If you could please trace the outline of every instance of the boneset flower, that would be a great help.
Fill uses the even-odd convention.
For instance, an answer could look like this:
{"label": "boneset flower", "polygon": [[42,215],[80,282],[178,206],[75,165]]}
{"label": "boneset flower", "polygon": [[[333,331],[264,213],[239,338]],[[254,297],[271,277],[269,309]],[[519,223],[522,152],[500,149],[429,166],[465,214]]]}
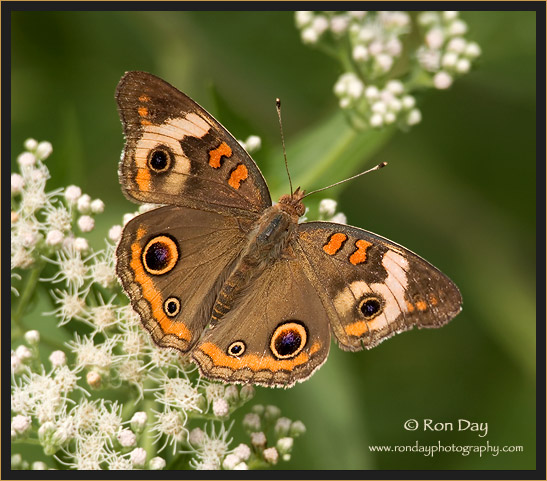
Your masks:
{"label": "boneset flower", "polygon": [[[391,11],[349,12],[322,12],[300,11],[295,13],[295,21],[303,42],[338,56],[345,71],[340,76],[334,86],[334,92],[339,100],[339,106],[350,114],[353,126],[363,129],[381,129],[393,124],[405,129],[421,122],[421,113],[416,107],[412,92],[417,89],[432,87],[443,90],[450,87],[455,79],[469,72],[475,59],[480,55],[480,49],[476,43],[467,41],[464,37],[468,30],[467,24],[459,18],[459,11],[414,13]],[[421,43],[416,47],[409,40],[411,34],[421,38]],[[417,23],[411,22],[411,15],[416,15]],[[392,96],[388,101],[385,97],[388,93]],[[407,41],[409,46],[403,48]]]}
{"label": "boneset flower", "polygon": [[[229,419],[232,413],[254,396],[256,390],[250,385],[241,387],[201,381],[194,366],[182,362],[178,351],[158,348],[142,328],[139,316],[121,293],[115,270],[115,243],[121,235],[122,226],[111,227],[105,249],[96,252],[90,245],[87,234],[95,225],[94,216],[104,211],[104,203],[82,192],[81,188],[74,185],[48,192],[46,184],[51,175],[43,162],[54,151],[50,143],[27,139],[24,153],[18,157],[19,172],[11,173],[11,243],[12,321],[24,335],[18,335],[11,352],[12,386],[11,398],[12,420],[10,429],[12,442],[39,441],[45,455],[52,457],[69,469],[163,469],[176,458],[184,463],[169,468],[222,469],[249,469],[248,461],[261,466],[267,464],[261,452],[253,454],[248,444],[240,443],[232,451],[229,433],[233,423]],[[60,327],[70,322],[74,339],[63,344],[63,337],[44,331],[43,316],[50,316]],[[28,303],[30,290],[39,286],[55,305],[55,310],[45,313],[37,310],[42,303]],[[261,416],[273,423],[281,414],[276,406],[259,406],[251,415],[259,430],[262,423]],[[13,469],[47,469],[47,464],[13,455],[12,462]],[[146,440],[151,438],[154,452],[170,446],[174,456],[154,457]],[[325,17],[310,24],[316,34],[326,34]],[[260,147],[260,138],[251,135],[246,141],[246,148],[252,150]],[[343,19],[339,18],[331,23],[342,33]],[[144,204],[139,213],[158,207]],[[271,449],[266,454],[273,463],[275,453]],[[191,457],[177,458],[177,453],[188,453]],[[47,357],[46,367],[39,362]],[[126,221],[138,213],[125,216]]]}

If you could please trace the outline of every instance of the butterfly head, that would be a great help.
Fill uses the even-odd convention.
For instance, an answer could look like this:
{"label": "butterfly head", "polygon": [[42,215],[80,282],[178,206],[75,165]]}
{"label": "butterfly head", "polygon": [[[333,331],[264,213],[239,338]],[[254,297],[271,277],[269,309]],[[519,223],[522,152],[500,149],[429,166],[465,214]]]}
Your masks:
{"label": "butterfly head", "polygon": [[293,194],[286,194],[280,197],[278,204],[279,208],[296,218],[296,222],[305,212],[305,207],[302,201],[306,193],[298,187]]}

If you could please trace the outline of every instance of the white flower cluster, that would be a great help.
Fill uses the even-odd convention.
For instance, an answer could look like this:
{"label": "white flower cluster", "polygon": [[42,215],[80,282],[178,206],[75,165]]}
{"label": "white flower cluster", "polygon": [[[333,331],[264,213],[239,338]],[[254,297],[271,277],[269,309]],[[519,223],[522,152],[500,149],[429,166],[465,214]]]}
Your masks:
{"label": "white flower cluster", "polygon": [[30,268],[38,259],[42,246],[50,249],[71,249],[80,253],[89,250],[87,239],[75,234],[76,229],[82,233],[87,233],[95,227],[93,215],[103,212],[105,204],[99,199],[93,200],[78,187],[71,186],[48,193],[45,192],[46,182],[51,176],[44,162],[53,150],[49,142],[39,142],[29,138],[25,143],[25,151],[18,156],[19,172],[11,174],[11,268]]}
{"label": "white flower cluster", "polygon": [[477,42],[470,42],[463,37],[467,32],[467,24],[459,18],[459,11],[446,11],[442,12],[428,11],[421,13],[418,17],[418,22],[425,30],[425,44],[419,47],[416,54],[419,62],[423,69],[433,74],[433,86],[438,89],[445,89],[451,86],[454,79],[469,72],[473,62],[482,52]]}
{"label": "white flower cluster", "polygon": [[300,30],[302,42],[315,46],[338,58],[345,72],[340,75],[334,87],[334,92],[339,100],[339,105],[353,117],[354,125],[363,128],[380,128],[394,124],[404,129],[421,122],[421,113],[412,94],[415,89],[433,86],[439,89],[448,88],[456,77],[468,72],[474,59],[480,55],[480,48],[476,43],[465,40],[462,36],[468,31],[465,22],[459,19],[458,12],[423,12],[417,15],[418,24],[426,29],[422,44],[414,50],[412,45],[405,46],[405,42],[414,27],[410,13],[397,11],[367,11],[327,12],[297,11],[295,17],[296,25]]}
{"label": "white flower cluster", "polygon": [[351,56],[362,74],[371,80],[385,75],[391,70],[395,62],[402,54],[403,44],[400,37],[410,31],[410,18],[407,13],[395,11],[380,11],[378,12],[370,12],[360,18],[354,14],[354,20],[349,27],[349,37],[351,48]]}
{"label": "white flower cluster", "polygon": [[[253,449],[253,454],[248,464],[254,464],[266,468],[277,463],[280,459],[284,461],[290,461],[292,449],[294,442],[294,438],[304,434],[306,430],[304,424],[300,421],[292,421],[285,417],[281,417],[281,413],[278,407],[271,405],[255,405],[250,413],[246,414],[243,420],[243,426],[250,436]],[[237,469],[237,461],[235,452],[225,459],[223,467],[226,469]],[[268,426],[272,432],[268,440]]]}
{"label": "white flower cluster", "polygon": [[[20,173],[12,174],[12,257],[14,246],[24,248],[27,262],[12,262],[12,334],[13,346],[11,354],[12,390],[11,404],[12,408],[11,437],[14,448],[30,443],[40,443],[46,455],[55,457],[60,464],[72,469],[158,469],[171,468],[221,469],[228,455],[238,456],[237,469],[248,469],[247,460],[252,459],[250,447],[242,444],[234,450],[229,450],[230,415],[254,397],[253,386],[236,387],[205,381],[200,378],[194,365],[185,363],[177,351],[158,348],[142,328],[139,318],[122,293],[115,274],[115,243],[122,230],[121,225],[111,229],[106,249],[94,252],[84,236],[93,228],[93,215],[103,211],[105,205],[99,200],[93,200],[74,185],[47,194],[45,184],[50,175],[42,161],[52,152],[51,143],[28,140],[25,144],[27,151],[19,157]],[[46,314],[55,318],[59,331],[69,324],[73,339],[63,344],[44,325],[41,314],[29,300],[34,297],[39,287],[49,292],[56,309]],[[45,463],[31,463],[16,451],[12,458],[12,469],[47,469]],[[189,422],[214,420],[210,427],[189,429]],[[191,461],[181,466],[176,464],[178,454],[192,452]],[[103,389],[116,395],[115,403],[102,397]],[[48,241],[55,230],[62,236],[58,243]],[[49,370],[39,361],[44,358],[49,358]],[[144,205],[138,211],[142,212],[158,206]],[[168,445],[173,451],[157,456]],[[124,215],[124,224],[137,214]],[[83,236],[77,238],[73,233],[78,227]],[[247,143],[257,145],[256,139],[247,139]],[[16,261],[24,256],[16,253]]]}

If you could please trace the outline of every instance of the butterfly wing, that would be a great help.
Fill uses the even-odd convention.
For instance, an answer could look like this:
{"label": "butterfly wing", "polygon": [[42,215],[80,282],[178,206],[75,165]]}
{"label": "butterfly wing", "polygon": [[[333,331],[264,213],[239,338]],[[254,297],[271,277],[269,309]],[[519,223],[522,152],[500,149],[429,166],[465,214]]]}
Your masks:
{"label": "butterfly wing", "polygon": [[326,308],[335,337],[342,348],[353,351],[373,347],[393,335],[416,326],[429,328],[443,326],[460,312],[462,300],[459,290],[451,280],[431,264],[407,249],[389,240],[358,228],[327,222],[310,222],[299,225],[296,248],[310,278]]}
{"label": "butterfly wing", "polygon": [[177,205],[217,212],[260,212],[271,205],[270,195],[264,179],[258,167],[246,152],[224,127],[194,101],[166,82],[155,76],[144,72],[127,72],[120,81],[115,92],[119,113],[123,126],[126,142],[119,168],[120,179],[125,195],[133,201]]}
{"label": "butterfly wing", "polygon": [[117,251],[117,272],[123,287],[130,297],[132,305],[157,344],[163,347],[172,347],[184,352],[189,351],[198,339],[209,321],[212,306],[223,282],[240,251],[248,225],[232,216],[200,211],[178,206],[165,206],[142,214],[134,218],[125,226]]}
{"label": "butterfly wing", "polygon": [[239,301],[197,344],[192,354],[203,375],[231,383],[251,383],[267,386],[290,387],[297,381],[304,381],[323,364],[327,357],[330,345],[330,331],[326,312],[316,291],[293,253],[289,252],[285,258],[276,261],[269,267],[246,289],[245,294]]}

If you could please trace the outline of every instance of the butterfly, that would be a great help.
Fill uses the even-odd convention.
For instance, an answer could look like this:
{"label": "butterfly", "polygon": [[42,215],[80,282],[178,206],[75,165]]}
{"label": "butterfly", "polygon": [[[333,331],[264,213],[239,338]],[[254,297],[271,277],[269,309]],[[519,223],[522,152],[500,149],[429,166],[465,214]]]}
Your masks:
{"label": "butterfly", "polygon": [[135,71],[124,74],[117,87],[116,99],[126,141],[119,167],[119,177],[124,194],[132,201],[163,205],[137,216],[125,225],[116,252],[116,271],[122,285],[143,324],[159,347],[173,348],[192,357],[204,377],[230,383],[288,387],[309,378],[327,359],[332,336],[342,349],[352,351],[371,348],[395,334],[415,327],[441,327],[460,312],[462,300],[458,288],[447,276],[408,249],[366,230],[331,222],[298,222],[304,211],[302,189],[281,197],[273,206],[268,187],[256,163],[227,130],[197,103],[163,80],[148,73]]}

